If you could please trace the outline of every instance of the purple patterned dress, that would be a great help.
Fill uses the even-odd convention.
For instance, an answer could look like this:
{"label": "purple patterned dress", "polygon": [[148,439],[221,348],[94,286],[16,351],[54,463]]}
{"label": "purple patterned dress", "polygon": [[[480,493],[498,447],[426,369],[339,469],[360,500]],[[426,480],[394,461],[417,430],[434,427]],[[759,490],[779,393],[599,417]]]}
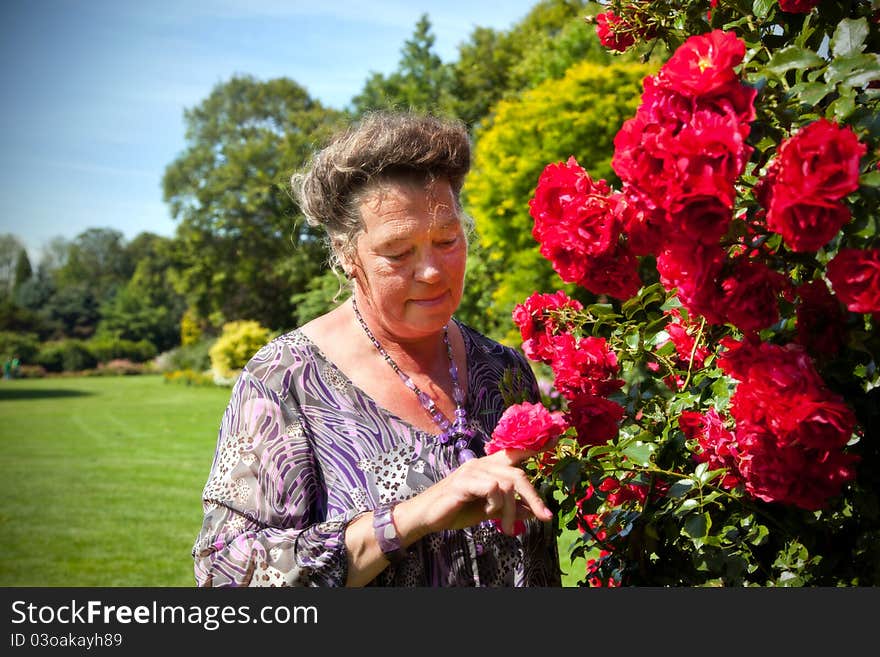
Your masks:
{"label": "purple patterned dress", "polygon": [[[348,562],[343,534],[349,521],[386,501],[410,498],[445,476],[458,465],[452,444],[441,445],[432,434],[419,430],[382,407],[349,380],[299,329],[272,340],[253,357],[237,380],[222,421],[210,476],[203,492],[204,521],[193,549],[196,583],[200,586],[345,586]],[[370,585],[383,586],[559,586],[560,576],[553,525],[532,519],[526,523],[526,532],[512,538],[489,526],[431,533],[408,548],[408,559],[383,571]],[[512,370],[529,400],[537,400],[537,385],[527,361],[520,354],[459,323],[467,354],[467,411],[475,436],[470,447],[479,457],[505,407],[498,385],[505,370]]]}

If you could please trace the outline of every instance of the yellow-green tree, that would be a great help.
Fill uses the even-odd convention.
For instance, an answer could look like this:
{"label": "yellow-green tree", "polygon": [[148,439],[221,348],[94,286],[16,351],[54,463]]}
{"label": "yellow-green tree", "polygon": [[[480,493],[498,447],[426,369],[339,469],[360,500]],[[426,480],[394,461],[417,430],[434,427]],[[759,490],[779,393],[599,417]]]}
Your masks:
{"label": "yellow-green tree", "polygon": [[[496,107],[491,123],[477,132],[473,168],[464,188],[465,208],[474,217],[479,244],[475,245],[478,263],[472,268],[468,294],[460,313],[466,321],[471,317],[480,317],[480,328],[499,339],[512,342],[510,315],[514,305],[535,291],[561,288],[560,282],[546,259],[541,256],[531,233],[533,222],[527,207],[541,173],[548,162],[562,161],[573,155],[592,177],[618,182],[609,163],[613,153],[613,140],[622,123],[633,114],[639,101],[642,79],[653,70],[652,65],[619,62],[607,65],[584,62],[570,68],[563,78],[549,80],[526,92],[518,99],[501,101]],[[584,293],[567,288],[572,295]]]}

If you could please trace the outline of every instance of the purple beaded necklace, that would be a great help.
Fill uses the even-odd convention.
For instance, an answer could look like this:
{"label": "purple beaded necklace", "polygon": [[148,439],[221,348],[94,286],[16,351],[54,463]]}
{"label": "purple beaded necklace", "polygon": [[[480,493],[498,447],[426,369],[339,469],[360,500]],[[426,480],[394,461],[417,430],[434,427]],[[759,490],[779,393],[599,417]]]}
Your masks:
{"label": "purple beaded necklace", "polygon": [[384,349],[366,324],[358,309],[354,294],[351,298],[354,313],[360,325],[374,346],[407,387],[415,393],[422,406],[441,430],[438,439],[442,444],[446,444],[455,437],[454,447],[458,453],[460,463],[475,458],[474,452],[467,447],[474,432],[468,428],[463,394],[459,384],[457,368],[455,364],[448,336],[448,325],[444,326],[444,341],[449,361],[449,370],[453,385],[453,395],[456,405],[454,422],[450,421],[436,405],[435,401],[426,393],[418,388],[414,381],[402,370]]}

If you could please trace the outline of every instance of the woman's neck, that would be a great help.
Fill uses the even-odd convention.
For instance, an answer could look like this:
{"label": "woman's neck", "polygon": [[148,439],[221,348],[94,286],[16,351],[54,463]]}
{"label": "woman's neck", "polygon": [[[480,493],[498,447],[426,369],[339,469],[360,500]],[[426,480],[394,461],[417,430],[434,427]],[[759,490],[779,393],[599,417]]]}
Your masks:
{"label": "woman's neck", "polygon": [[[369,308],[365,309],[361,302],[357,307],[360,314],[369,331],[383,349],[405,374],[432,374],[440,370],[448,369],[448,354],[443,330],[422,336],[399,336],[388,331],[383,324],[373,314]],[[358,320],[352,306],[351,319],[354,331],[365,336],[365,348],[373,351],[377,351]]]}

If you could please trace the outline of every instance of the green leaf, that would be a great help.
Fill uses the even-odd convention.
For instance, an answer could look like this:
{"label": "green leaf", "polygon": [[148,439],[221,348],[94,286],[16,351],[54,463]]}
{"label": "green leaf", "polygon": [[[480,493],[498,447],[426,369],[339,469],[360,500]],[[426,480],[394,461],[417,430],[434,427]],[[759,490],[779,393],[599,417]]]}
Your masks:
{"label": "green leaf", "polygon": [[641,344],[641,337],[637,328],[634,327],[628,330],[624,338],[624,341],[627,347],[632,351],[638,351]]}
{"label": "green leaf", "polygon": [[677,515],[690,510],[696,508],[699,504],[697,500],[692,498],[684,500],[675,512]]}
{"label": "green leaf", "polygon": [[[805,82],[797,85],[791,89],[792,94],[802,103],[812,106],[816,105],[832,90],[827,84],[819,82]],[[776,142],[771,139],[772,144]]]}
{"label": "green leaf", "polygon": [[690,479],[681,479],[670,486],[670,487],[666,495],[671,498],[676,498],[684,496],[689,491],[693,488],[694,481]]}
{"label": "green leaf", "polygon": [[798,46],[789,46],[775,52],[765,68],[773,73],[778,77],[782,77],[788,71],[793,69],[804,70],[819,66],[826,62],[817,54],[811,50],[797,47]]}
{"label": "green leaf", "polygon": [[613,318],[618,316],[615,312],[613,306],[610,304],[601,304],[596,303],[586,307],[587,312],[596,317],[609,317]]}
{"label": "green leaf", "polygon": [[846,88],[846,92],[842,92],[839,98],[830,105],[826,114],[833,117],[837,122],[842,123],[855,112],[855,92],[850,88]]}
{"label": "green leaf", "polygon": [[867,85],[872,81],[880,79],[880,55],[871,53],[854,55],[846,57],[835,58],[829,63],[824,76],[827,83],[833,85],[840,83],[844,86],[852,88],[859,88]]}
{"label": "green leaf", "polygon": [[691,516],[685,521],[683,529],[685,534],[694,539],[705,539],[711,526],[711,519],[707,512],[702,514],[696,514]]}
{"label": "green leaf", "polygon": [[627,456],[632,461],[638,465],[645,466],[650,465],[650,458],[656,449],[656,445],[652,443],[645,443],[638,440],[621,450],[623,454]]}
{"label": "green leaf", "polygon": [[865,46],[864,44],[869,32],[869,28],[865,17],[857,19],[843,19],[837,26],[831,40],[831,51],[834,57],[845,57],[858,54],[862,52]]}
{"label": "green leaf", "polygon": [[860,176],[859,181],[860,186],[876,187],[880,187],[880,170],[874,169]]}
{"label": "green leaf", "polygon": [[773,7],[773,6],[777,4],[775,0],[754,0],[752,8],[753,14],[758,18],[765,18]]}
{"label": "green leaf", "polygon": [[724,377],[720,377],[714,381],[710,387],[717,407],[722,408],[726,407],[730,397],[730,386],[728,380]]}

